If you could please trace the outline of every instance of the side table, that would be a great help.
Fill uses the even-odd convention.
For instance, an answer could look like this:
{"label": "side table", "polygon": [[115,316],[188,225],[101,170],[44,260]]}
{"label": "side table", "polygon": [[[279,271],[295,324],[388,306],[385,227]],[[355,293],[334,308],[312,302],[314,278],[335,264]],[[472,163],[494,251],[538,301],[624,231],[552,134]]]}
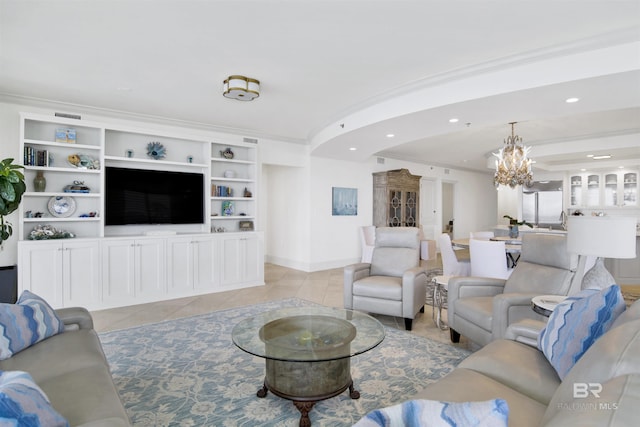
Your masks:
{"label": "side table", "polygon": [[540,295],[532,298],[531,304],[533,311],[545,317],[549,317],[557,305],[565,300],[568,296],[554,295]]}
{"label": "side table", "polygon": [[433,285],[433,308],[432,317],[437,327],[442,330],[449,329],[442,319],[442,310],[446,302],[448,290],[448,283],[451,276],[445,275],[436,276],[432,279]]}

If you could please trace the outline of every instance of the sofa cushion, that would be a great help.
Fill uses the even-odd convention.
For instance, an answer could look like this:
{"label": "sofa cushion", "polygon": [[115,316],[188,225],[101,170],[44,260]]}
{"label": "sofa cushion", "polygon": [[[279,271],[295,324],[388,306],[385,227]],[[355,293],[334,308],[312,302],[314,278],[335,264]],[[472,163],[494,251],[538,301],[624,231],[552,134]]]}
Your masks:
{"label": "sofa cushion", "polygon": [[509,340],[502,339],[493,341],[477,351],[471,356],[462,361],[458,367],[473,370],[489,377],[545,405],[549,403],[560,383],[559,379],[554,369],[549,363],[544,355],[536,348],[522,343]]}
{"label": "sofa cushion", "polygon": [[408,427],[415,426],[448,427],[453,425],[461,427],[494,427],[507,426],[508,408],[506,401],[501,398],[482,402],[446,402],[430,400],[412,400],[393,406],[372,411],[355,424],[354,427]]}
{"label": "sofa cushion", "polygon": [[570,401],[558,403],[559,409],[543,426],[548,427],[585,426],[629,426],[638,425],[638,402],[640,398],[640,374],[630,374],[614,378],[595,387],[602,386],[601,391],[597,392],[597,397],[587,389],[581,389],[579,394],[580,398]]}
{"label": "sofa cushion", "polygon": [[448,401],[452,402],[483,401],[499,398],[506,400],[509,408],[509,425],[520,427],[539,427],[547,406],[503,384],[476,371],[462,368],[457,368],[436,382],[428,385],[425,389],[411,397],[415,399],[424,399]]}
{"label": "sofa cushion", "polygon": [[47,338],[64,331],[64,325],[55,312],[43,299],[28,291],[23,291],[16,304],[0,304],[0,360],[8,359],[13,355]]}
{"label": "sofa cushion", "polygon": [[6,360],[0,360],[0,370],[17,370],[28,371],[35,381],[40,385],[44,382],[62,375],[75,372],[86,367],[101,366],[108,366],[105,358],[96,332],[92,328],[61,333],[40,342]]}
{"label": "sofa cushion", "polygon": [[556,307],[550,316],[546,327],[542,330],[538,340],[538,347],[545,355],[557,372],[559,377],[563,379],[569,371],[595,341],[609,329],[615,320],[625,309],[625,304],[619,286],[614,285],[599,291],[590,289],[582,291],[574,296],[568,298]]}
{"label": "sofa cushion", "polygon": [[[620,376],[632,374],[640,374],[640,319],[626,323],[610,330],[592,345],[589,349],[568,373],[556,391],[548,407],[543,420],[543,424],[569,405],[576,404],[577,407],[584,399],[574,397],[576,384],[586,385],[599,383],[603,386],[602,392],[607,391],[604,386],[607,381]],[[634,405],[634,411],[637,411],[637,405]]]}
{"label": "sofa cushion", "polygon": [[353,283],[353,295],[366,297],[379,298],[389,300],[402,301],[402,277],[378,276],[368,276]]}
{"label": "sofa cushion", "polygon": [[53,408],[44,392],[38,387],[27,372],[13,371],[0,373],[0,425],[35,426],[60,427],[69,426],[68,422],[57,412]]}

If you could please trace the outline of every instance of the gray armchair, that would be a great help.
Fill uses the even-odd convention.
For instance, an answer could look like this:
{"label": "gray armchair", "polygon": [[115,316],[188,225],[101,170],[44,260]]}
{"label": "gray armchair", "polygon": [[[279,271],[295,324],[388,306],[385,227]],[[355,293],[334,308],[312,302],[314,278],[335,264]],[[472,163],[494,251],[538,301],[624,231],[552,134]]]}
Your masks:
{"label": "gray armchair", "polygon": [[450,279],[448,287],[448,318],[452,342],[458,342],[461,334],[473,342],[483,346],[496,339],[503,338],[509,325],[525,319],[546,320],[531,309],[531,298],[537,295],[568,295],[577,265],[577,258],[568,253],[566,247],[566,237],[562,235],[524,233],[521,257],[511,275],[507,280],[476,277],[456,277]]}
{"label": "gray armchair", "polygon": [[376,231],[376,238],[371,263],[361,263],[350,265],[344,268],[344,308],[392,316],[403,317],[405,321],[405,329],[411,330],[413,320],[418,312],[424,312],[424,306],[426,297],[427,277],[425,270],[420,265],[420,241],[418,228],[410,227],[378,227]]}

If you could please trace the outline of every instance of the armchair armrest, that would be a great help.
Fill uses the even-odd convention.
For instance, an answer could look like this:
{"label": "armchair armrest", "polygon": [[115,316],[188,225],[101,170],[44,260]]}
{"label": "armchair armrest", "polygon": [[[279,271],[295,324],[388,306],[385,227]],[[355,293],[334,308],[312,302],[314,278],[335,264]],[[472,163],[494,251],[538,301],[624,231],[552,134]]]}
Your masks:
{"label": "armchair armrest", "polygon": [[546,325],[546,323],[542,321],[531,319],[524,319],[522,321],[509,325],[503,338],[523,343],[537,348],[537,342],[539,334]]}
{"label": "armchair armrest", "polygon": [[500,295],[496,295],[493,300],[492,338],[497,339],[505,337],[506,332],[509,325],[529,319],[540,321],[544,319],[541,315],[535,313],[531,307],[531,300],[538,293],[505,293]]}
{"label": "armchair armrest", "polygon": [[503,293],[506,280],[502,279],[465,276],[454,276],[456,277],[451,277],[448,283],[448,300],[471,297],[484,296],[492,296]]}
{"label": "armchair armrest", "polygon": [[413,319],[416,312],[424,306],[426,299],[426,289],[428,280],[426,272],[423,267],[418,266],[405,271],[402,277],[402,283],[403,317],[406,319]]}
{"label": "armchair armrest", "polygon": [[92,317],[88,310],[82,307],[72,307],[68,308],[57,309],[56,313],[63,322],[65,326],[65,331],[83,329],[93,329],[93,322]]}
{"label": "armchair armrest", "polygon": [[344,279],[343,290],[344,308],[349,309],[353,308],[353,292],[352,288],[354,282],[370,275],[371,263],[357,263],[344,267],[343,271]]}

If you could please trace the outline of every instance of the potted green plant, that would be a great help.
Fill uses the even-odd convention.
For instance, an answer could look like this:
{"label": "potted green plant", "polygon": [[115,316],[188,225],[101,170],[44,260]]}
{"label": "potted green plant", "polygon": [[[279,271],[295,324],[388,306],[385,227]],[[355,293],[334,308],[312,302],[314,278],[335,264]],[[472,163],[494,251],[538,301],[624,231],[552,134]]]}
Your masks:
{"label": "potted green plant", "polygon": [[508,215],[504,215],[503,218],[505,218],[509,219],[509,236],[512,238],[517,238],[519,235],[519,226],[522,225],[526,225],[531,228],[533,228],[532,224],[523,220],[524,221],[519,221],[515,218],[512,217]]}
{"label": "potted green plant", "polygon": [[6,222],[4,217],[10,214],[16,210],[21,202],[22,196],[26,190],[23,173],[18,170],[24,166],[13,164],[13,158],[8,158],[0,161],[0,246],[13,234],[13,226],[8,222]]}

